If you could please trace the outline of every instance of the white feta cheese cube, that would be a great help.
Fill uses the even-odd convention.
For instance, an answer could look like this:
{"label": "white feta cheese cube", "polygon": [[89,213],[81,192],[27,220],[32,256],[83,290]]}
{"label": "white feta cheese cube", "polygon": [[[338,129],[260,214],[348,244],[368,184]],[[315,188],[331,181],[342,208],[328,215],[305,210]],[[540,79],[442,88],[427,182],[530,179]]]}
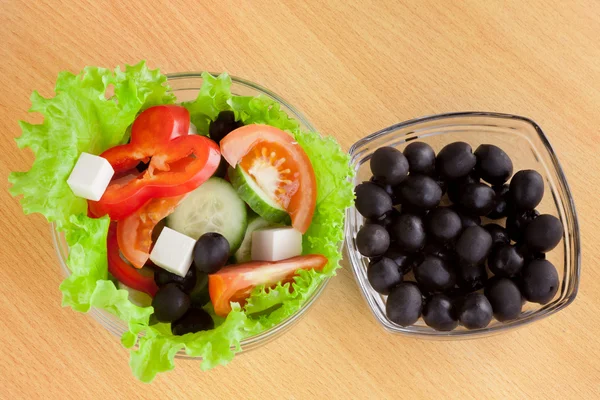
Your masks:
{"label": "white feta cheese cube", "polygon": [[158,266],[174,274],[185,277],[192,263],[192,255],[194,246],[196,241],[192,238],[165,226],[159,236],[150,254],[150,260]]}
{"label": "white feta cheese cube", "polygon": [[261,230],[257,230],[252,233],[251,259],[255,261],[278,261],[301,255],[302,251],[302,234],[292,227],[284,227]]}
{"label": "white feta cheese cube", "polygon": [[95,201],[100,200],[112,178],[114,174],[114,170],[107,160],[98,156],[83,152],[77,161],[67,181],[67,183],[76,196]]}

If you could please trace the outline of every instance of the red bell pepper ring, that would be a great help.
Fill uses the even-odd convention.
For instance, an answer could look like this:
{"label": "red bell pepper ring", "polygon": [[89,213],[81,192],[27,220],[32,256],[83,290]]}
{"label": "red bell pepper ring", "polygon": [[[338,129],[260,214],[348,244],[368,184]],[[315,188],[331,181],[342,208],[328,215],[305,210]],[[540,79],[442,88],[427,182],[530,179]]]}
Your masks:
{"label": "red bell pepper ring", "polygon": [[132,169],[140,162],[149,162],[148,169],[137,178],[126,183],[111,182],[100,200],[88,202],[91,213],[98,217],[108,214],[112,220],[120,220],[133,213],[153,198],[178,196],[194,190],[214,174],[221,159],[218,145],[213,141],[203,136],[186,134],[189,127],[189,113],[184,107],[171,105],[150,107],[139,115],[132,126],[131,143],[114,147],[99,155],[108,160],[118,176]]}
{"label": "red bell pepper ring", "polygon": [[131,288],[148,294],[153,297],[159,289],[154,280],[153,275],[144,275],[137,269],[125,261],[121,256],[117,239],[116,224],[112,223],[109,228],[107,239],[107,252],[108,270],[118,281]]}

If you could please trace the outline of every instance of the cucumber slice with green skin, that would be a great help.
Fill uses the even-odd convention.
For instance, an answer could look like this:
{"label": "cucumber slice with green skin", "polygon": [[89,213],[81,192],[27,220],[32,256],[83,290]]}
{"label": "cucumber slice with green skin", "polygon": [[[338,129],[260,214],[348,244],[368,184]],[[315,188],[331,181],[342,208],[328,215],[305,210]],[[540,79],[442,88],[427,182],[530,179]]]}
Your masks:
{"label": "cucumber slice with green skin", "polygon": [[267,221],[274,223],[278,223],[286,225],[291,225],[291,220],[289,214],[264,192],[255,182],[252,177],[247,174],[238,164],[235,168],[229,168],[228,173],[231,182],[238,194],[249,206],[257,214]]}
{"label": "cucumber slice with green skin", "polygon": [[257,216],[249,217],[248,224],[244,238],[239,248],[234,255],[234,259],[235,263],[243,263],[251,261],[251,253],[252,237],[252,233],[257,230],[276,227],[280,226],[280,224],[273,223],[266,220],[261,217],[256,215]]}
{"label": "cucumber slice with green skin", "polygon": [[245,203],[238,195],[230,183],[220,178],[212,177],[188,195],[167,218],[167,226],[196,240],[202,235],[209,232],[217,232],[224,236],[229,242],[231,255],[238,249],[244,237],[247,225],[247,212]]}

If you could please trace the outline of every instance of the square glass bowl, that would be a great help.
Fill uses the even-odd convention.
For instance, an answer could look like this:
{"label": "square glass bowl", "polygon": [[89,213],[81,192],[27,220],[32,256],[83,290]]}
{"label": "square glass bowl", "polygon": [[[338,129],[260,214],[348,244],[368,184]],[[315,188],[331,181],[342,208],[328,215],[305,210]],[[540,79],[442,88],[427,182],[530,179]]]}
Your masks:
{"label": "square glass bowl", "polygon": [[532,120],[519,116],[481,112],[466,112],[437,115],[416,119],[394,125],[374,133],[355,143],[350,150],[352,165],[356,172],[354,185],[369,180],[371,176],[369,161],[374,151],[382,146],[392,146],[401,150],[411,141],[416,140],[425,142],[432,146],[437,153],[444,145],[457,141],[468,142],[474,150],[481,144],[494,144],[502,148],[513,160],[514,172],[524,169],[534,169],[543,176],[545,187],[544,197],[537,209],[541,214],[552,214],[560,219],[564,227],[563,239],[556,248],[547,254],[547,258],[557,269],[560,280],[560,288],[553,300],[547,304],[526,303],[520,316],[514,320],[502,323],[494,320],[485,328],[468,330],[461,326],[450,332],[436,331],[424,324],[422,318],[413,326],[403,327],[394,323],[387,318],[385,310],[385,298],[373,289],[367,279],[368,259],[360,254],[356,248],[355,237],[365,220],[354,207],[348,208],[345,228],[347,255],[360,290],[375,317],[384,329],[392,333],[424,338],[468,338],[484,336],[507,331],[540,320],[565,308],[575,299],[580,279],[580,240],[578,223],[574,203],[565,177],[555,153],[541,128]]}

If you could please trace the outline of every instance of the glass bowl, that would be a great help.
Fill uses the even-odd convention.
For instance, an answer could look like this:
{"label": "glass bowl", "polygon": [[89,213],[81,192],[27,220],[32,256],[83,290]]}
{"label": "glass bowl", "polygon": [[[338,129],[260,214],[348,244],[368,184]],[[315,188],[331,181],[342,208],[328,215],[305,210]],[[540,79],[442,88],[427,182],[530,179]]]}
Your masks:
{"label": "glass bowl", "polygon": [[[322,293],[330,278],[326,278],[296,313],[272,328],[253,336],[241,340],[241,351],[247,351],[263,345],[276,338],[285,332],[304,315]],[[313,125],[307,120],[305,116],[278,95],[259,85],[243,79],[231,76],[232,81],[231,90],[233,94],[244,96],[263,96],[275,100],[288,115],[298,121],[302,129],[317,132]],[[195,99],[200,89],[203,80],[200,72],[187,72],[183,73],[167,74],[168,81],[179,102],[188,101]],[[110,332],[119,337],[128,329],[126,324],[114,315],[100,309],[91,308],[89,314]],[[54,224],[51,224],[51,229],[53,241],[63,273],[67,276],[71,273],[66,265],[69,249],[63,234],[56,231]],[[177,354],[178,358],[200,359],[200,357],[190,357],[182,350]],[[219,73],[210,73],[215,76]]]}
{"label": "glass bowl", "polygon": [[518,116],[483,112],[465,112],[430,116],[396,124],[374,133],[355,143],[350,151],[352,165],[356,172],[354,184],[368,180],[371,176],[368,162],[376,149],[385,146],[392,146],[402,150],[408,141],[419,140],[430,144],[436,152],[449,143],[456,141],[465,141],[475,149],[482,143],[493,143],[505,150],[512,159],[515,172],[522,169],[535,169],[543,176],[545,184],[544,198],[537,209],[540,213],[547,213],[559,217],[564,227],[563,239],[557,247],[547,254],[547,259],[556,266],[560,279],[560,289],[552,301],[544,305],[526,303],[519,318],[513,321],[501,323],[494,319],[487,328],[468,330],[462,327],[449,332],[436,331],[426,325],[421,318],[414,326],[402,327],[390,321],[385,314],[385,297],[373,290],[367,279],[368,259],[360,254],[356,248],[355,237],[364,220],[354,207],[348,208],[346,219],[346,249],[352,270],[361,292],[374,316],[384,329],[392,333],[424,338],[474,338],[508,331],[542,319],[563,309],[575,299],[580,279],[580,240],[578,223],[574,203],[564,174],[556,155],[542,129],[530,119]]}

